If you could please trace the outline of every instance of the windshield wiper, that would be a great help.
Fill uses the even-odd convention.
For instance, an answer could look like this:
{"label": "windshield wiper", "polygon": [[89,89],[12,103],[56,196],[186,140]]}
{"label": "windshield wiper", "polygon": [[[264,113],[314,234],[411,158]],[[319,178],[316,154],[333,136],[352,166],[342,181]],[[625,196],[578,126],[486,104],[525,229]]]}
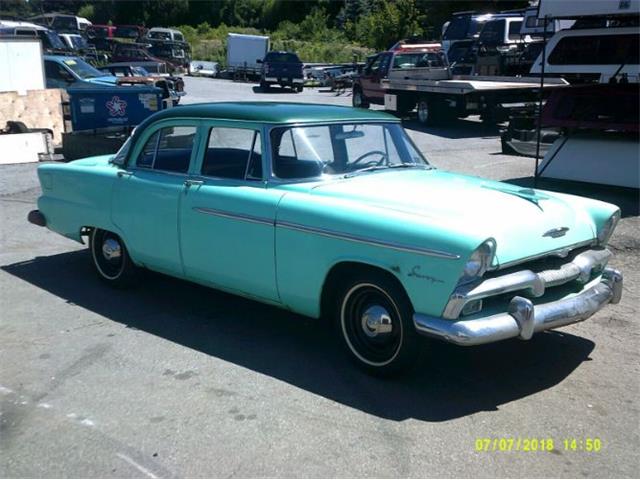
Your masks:
{"label": "windshield wiper", "polygon": [[425,165],[406,163],[398,163],[400,164],[386,165],[377,165],[364,168],[345,174],[343,178],[348,178],[352,177],[361,173],[370,172],[380,170],[392,169],[397,168],[410,168],[431,169],[432,167]]}

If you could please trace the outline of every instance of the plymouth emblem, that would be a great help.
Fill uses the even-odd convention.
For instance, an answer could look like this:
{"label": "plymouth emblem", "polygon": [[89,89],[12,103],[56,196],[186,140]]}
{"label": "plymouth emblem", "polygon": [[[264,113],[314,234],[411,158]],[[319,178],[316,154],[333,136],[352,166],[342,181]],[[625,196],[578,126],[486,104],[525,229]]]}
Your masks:
{"label": "plymouth emblem", "polygon": [[121,99],[117,96],[113,96],[113,98],[106,103],[106,107],[107,107],[111,116],[124,116],[126,112],[127,102]]}
{"label": "plymouth emblem", "polygon": [[545,237],[558,238],[564,236],[569,229],[568,227],[560,227],[549,230],[542,235]]}

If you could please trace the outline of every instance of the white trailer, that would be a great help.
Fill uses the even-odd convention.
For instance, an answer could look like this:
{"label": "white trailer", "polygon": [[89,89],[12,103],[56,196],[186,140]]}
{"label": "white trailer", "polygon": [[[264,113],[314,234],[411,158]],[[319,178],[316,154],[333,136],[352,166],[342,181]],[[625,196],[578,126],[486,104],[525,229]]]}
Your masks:
{"label": "white trailer", "polygon": [[261,68],[258,60],[262,61],[266,54],[269,50],[270,40],[268,36],[249,35],[229,33],[227,37],[227,70],[234,74],[259,75]]}
{"label": "white trailer", "polygon": [[589,0],[585,1],[573,0],[540,0],[538,17],[541,18],[547,17],[552,18],[568,18],[573,19],[581,17],[594,16],[612,16],[623,15],[628,16],[633,15],[637,16],[640,12],[640,0]]}
{"label": "white trailer", "polygon": [[26,37],[0,37],[0,82],[0,92],[16,91],[23,95],[29,90],[39,90],[45,88],[45,78],[42,45],[39,39]]}

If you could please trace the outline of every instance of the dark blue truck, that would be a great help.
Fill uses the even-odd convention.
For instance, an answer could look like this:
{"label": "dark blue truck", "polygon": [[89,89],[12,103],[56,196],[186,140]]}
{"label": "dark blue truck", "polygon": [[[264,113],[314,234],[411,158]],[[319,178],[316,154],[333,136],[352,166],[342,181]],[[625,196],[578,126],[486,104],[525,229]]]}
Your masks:
{"label": "dark blue truck", "polygon": [[295,53],[280,51],[270,51],[261,62],[262,66],[260,82],[260,86],[263,91],[268,91],[271,85],[279,85],[282,87],[289,87],[293,89],[297,92],[301,92],[303,89],[304,76],[303,78],[303,64]]}

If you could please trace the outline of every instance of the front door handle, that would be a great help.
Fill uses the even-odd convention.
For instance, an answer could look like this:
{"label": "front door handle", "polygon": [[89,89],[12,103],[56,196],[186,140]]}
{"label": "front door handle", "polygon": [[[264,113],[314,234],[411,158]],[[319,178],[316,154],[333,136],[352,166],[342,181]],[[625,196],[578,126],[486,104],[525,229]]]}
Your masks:
{"label": "front door handle", "polygon": [[188,187],[195,186],[199,186],[204,184],[204,182],[203,180],[199,180],[187,179],[184,183],[185,187],[190,188]]}
{"label": "front door handle", "polygon": [[118,170],[117,173],[118,177],[122,178],[123,177],[127,176],[128,177],[132,175],[133,173],[134,172],[123,170]]}

